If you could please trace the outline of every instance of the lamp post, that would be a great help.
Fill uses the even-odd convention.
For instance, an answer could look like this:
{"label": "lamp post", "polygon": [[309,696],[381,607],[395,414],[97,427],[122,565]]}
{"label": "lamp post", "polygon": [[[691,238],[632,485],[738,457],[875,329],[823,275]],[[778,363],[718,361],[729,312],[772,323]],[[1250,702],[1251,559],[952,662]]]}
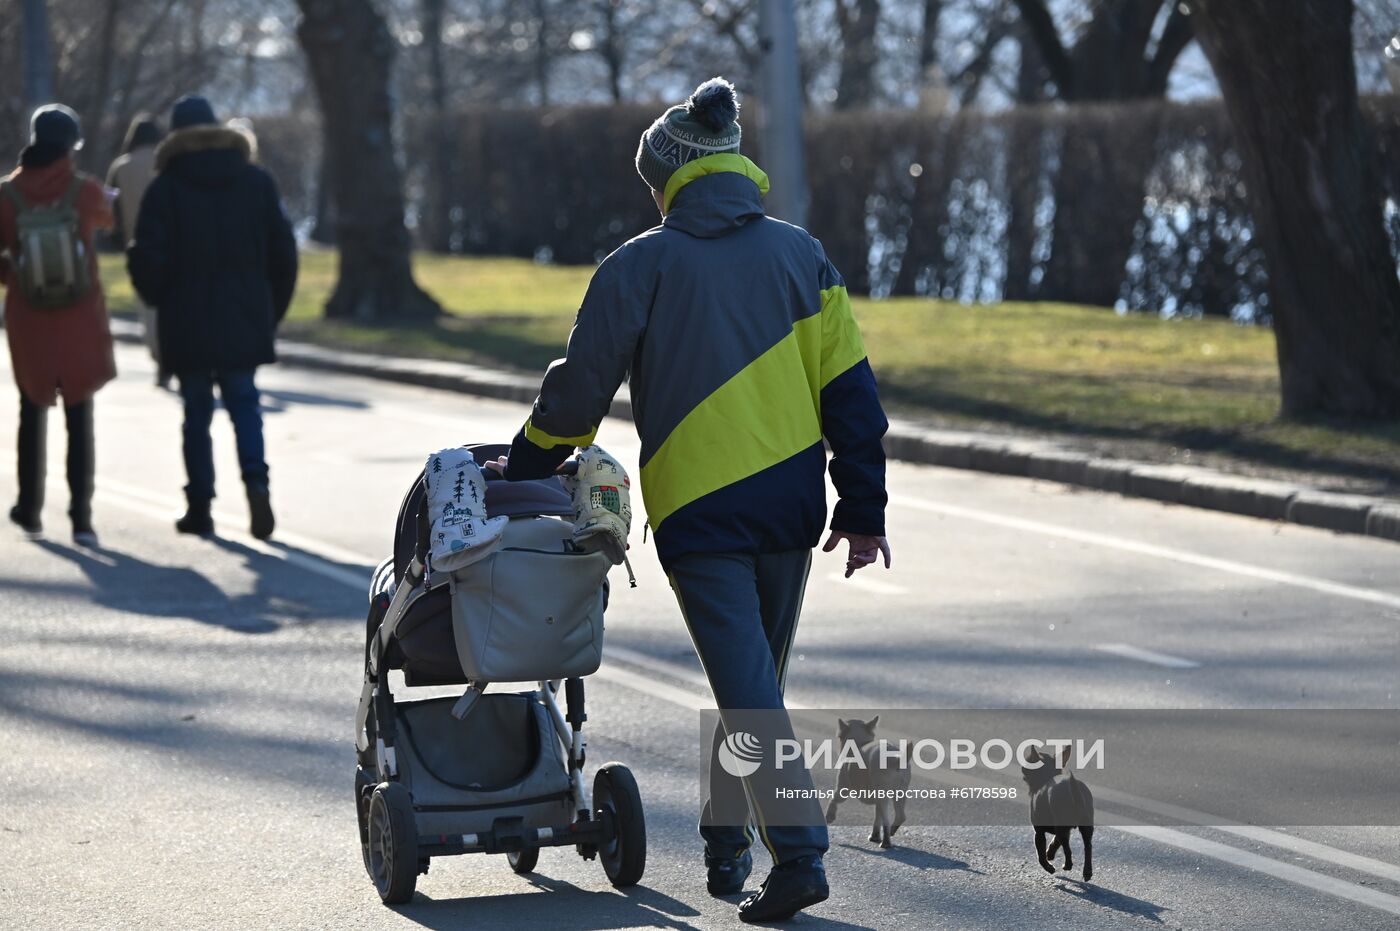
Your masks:
{"label": "lamp post", "polygon": [[22,11],[22,33],[24,66],[23,73],[23,89],[26,108],[26,117],[41,105],[52,101],[52,72],[46,0],[23,0]]}
{"label": "lamp post", "polygon": [[806,226],[808,197],[805,169],[802,123],[803,98],[797,50],[795,14],[792,0],[761,0],[759,12],[759,33],[761,53],[762,107],[760,113],[760,132],[765,166],[771,177],[771,189],[765,200],[768,214],[792,223]]}

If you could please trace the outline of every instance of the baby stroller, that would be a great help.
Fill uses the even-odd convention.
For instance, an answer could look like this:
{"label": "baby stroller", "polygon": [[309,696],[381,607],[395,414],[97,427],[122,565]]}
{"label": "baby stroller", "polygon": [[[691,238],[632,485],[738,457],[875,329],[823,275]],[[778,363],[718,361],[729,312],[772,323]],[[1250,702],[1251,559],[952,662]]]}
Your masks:
{"label": "baby stroller", "polygon": [[[516,873],[533,872],[542,846],[573,846],[584,859],[600,859],[611,884],[623,888],[641,880],[647,855],[644,817],[638,786],[626,766],[610,762],[596,770],[591,797],[585,785],[584,678],[600,666],[608,560],[601,552],[586,553],[573,545],[572,500],[558,479],[508,483],[485,469],[487,513],[509,517],[500,548],[479,562],[451,573],[429,572],[425,481],[421,472],[403,500],[396,525],[393,557],[377,568],[370,589],[364,682],[357,714],[356,802],[363,862],[385,904],[407,903],[433,857],[471,853],[505,854]],[[402,671],[405,687],[466,686],[463,694],[396,702],[387,679],[394,668]],[[486,693],[489,682],[537,682],[531,691]],[[507,454],[506,445],[469,446],[479,463]]]}

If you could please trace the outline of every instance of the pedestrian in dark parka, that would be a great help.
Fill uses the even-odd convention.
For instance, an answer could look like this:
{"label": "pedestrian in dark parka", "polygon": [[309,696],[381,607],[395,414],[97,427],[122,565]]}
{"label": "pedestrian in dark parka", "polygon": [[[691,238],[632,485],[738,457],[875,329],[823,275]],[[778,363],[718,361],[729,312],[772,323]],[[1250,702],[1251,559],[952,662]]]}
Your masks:
{"label": "pedestrian in dark parka", "polygon": [[213,410],[213,388],[215,384],[234,424],[256,537],[270,536],[272,524],[258,395],[253,379],[255,367],[275,361],[274,334],[290,303],[297,275],[297,245],[273,178],[255,163],[255,141],[248,131],[217,123],[209,103],[198,96],[178,100],[172,112],[171,133],[156,150],[156,176],[142,199],[134,240],[128,251],[128,269],[141,299],[158,310],[161,363],[178,377],[185,406],[184,444],[189,512],[176,526],[183,532],[211,533],[210,501],[214,495],[212,451],[208,432]]}

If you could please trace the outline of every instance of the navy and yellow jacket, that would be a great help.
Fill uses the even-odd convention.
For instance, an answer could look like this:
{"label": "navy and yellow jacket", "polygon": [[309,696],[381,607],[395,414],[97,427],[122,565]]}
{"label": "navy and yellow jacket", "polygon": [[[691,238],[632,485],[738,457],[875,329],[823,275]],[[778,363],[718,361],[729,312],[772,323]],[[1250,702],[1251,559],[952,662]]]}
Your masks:
{"label": "navy and yellow jacket", "polygon": [[579,446],[590,445],[618,387],[629,374],[634,417],[641,442],[641,488],[662,565],[695,552],[772,552],[813,547],[819,542],[826,513],[823,438],[832,450],[830,474],[838,495],[830,527],[851,533],[884,535],[884,434],[888,426],[843,281],[817,241],[801,228],[764,216],[762,201],[769,180],[753,162],[737,154],[718,154],[692,161],[674,173],[664,193],[665,222],[621,246],[600,265],[592,279],[562,359],[549,366],[531,416],[513,443],[506,477],[518,480],[547,476]]}

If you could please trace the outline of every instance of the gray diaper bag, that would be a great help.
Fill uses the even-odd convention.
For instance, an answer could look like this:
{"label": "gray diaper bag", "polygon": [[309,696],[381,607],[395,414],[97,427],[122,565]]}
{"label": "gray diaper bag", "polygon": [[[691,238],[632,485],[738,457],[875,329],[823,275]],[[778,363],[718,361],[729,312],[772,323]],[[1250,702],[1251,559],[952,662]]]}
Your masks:
{"label": "gray diaper bag", "polygon": [[602,552],[582,552],[573,541],[574,527],[570,522],[553,517],[511,517],[499,547],[487,557],[450,574],[453,629],[460,662],[469,679],[478,683],[535,681],[588,676],[599,668],[602,656],[605,580],[612,563]]}

